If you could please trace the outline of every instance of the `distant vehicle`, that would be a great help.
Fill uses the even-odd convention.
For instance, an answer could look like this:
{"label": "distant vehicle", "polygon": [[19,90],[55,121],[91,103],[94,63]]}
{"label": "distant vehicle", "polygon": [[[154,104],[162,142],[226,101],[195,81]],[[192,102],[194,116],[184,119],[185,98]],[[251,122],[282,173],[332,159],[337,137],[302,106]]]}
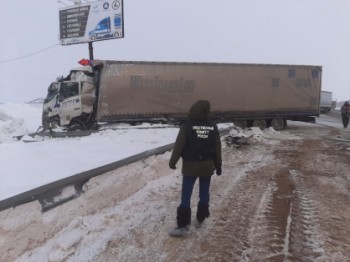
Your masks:
{"label": "distant vehicle", "polygon": [[332,100],[332,108],[333,110],[336,109],[337,104],[337,100]]}
{"label": "distant vehicle", "polygon": [[321,91],[320,106],[320,112],[323,113],[327,113],[329,112],[333,109],[334,105],[332,99],[332,92],[325,91]]}
{"label": "distant vehicle", "polygon": [[180,123],[186,119],[189,108],[196,101],[202,99],[210,100],[211,105],[211,120],[218,122],[233,122],[236,126],[245,127],[256,126],[262,129],[272,126],[276,131],[286,127],[287,120],[314,122],[316,116],[319,116],[320,106],[322,67],[318,66],[244,64],[212,63],[146,62],[96,60],[91,61],[82,59],[87,66],[77,69],[73,69],[67,77],[51,84],[43,108],[43,115],[42,122],[44,129],[57,125],[73,128],[88,129],[94,127],[96,123],[126,122],[130,123],[151,122]]}
{"label": "distant vehicle", "polygon": [[89,32],[89,38],[92,40],[96,40],[108,38],[111,38],[115,36],[119,36],[119,32],[117,30],[121,28],[122,26],[122,19],[121,15],[115,15],[113,21],[114,19],[113,25],[114,25],[113,29],[111,26],[111,18],[107,17],[103,19],[96,25],[95,29]]}

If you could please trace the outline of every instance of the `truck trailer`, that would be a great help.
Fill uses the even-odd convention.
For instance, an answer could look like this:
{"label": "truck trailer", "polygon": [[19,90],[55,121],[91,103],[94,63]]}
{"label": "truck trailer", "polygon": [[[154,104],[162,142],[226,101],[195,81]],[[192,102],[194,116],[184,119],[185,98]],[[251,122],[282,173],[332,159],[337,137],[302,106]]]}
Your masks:
{"label": "truck trailer", "polygon": [[69,128],[77,127],[84,129],[92,128],[98,123],[125,122],[129,123],[152,122],[181,123],[186,119],[189,108],[195,101],[204,99],[210,101],[211,107],[211,119],[216,122],[231,122],[243,128],[251,126],[256,126],[262,129],[271,126],[277,130],[284,128],[287,120],[314,122],[315,117],[319,116],[321,89],[322,67],[305,65],[242,64],[226,63],[202,63],[156,62],[114,61],[104,60],[83,60],[87,65],[70,71],[68,76],[50,84],[43,108],[42,124],[45,130],[57,125]]}
{"label": "truck trailer", "polygon": [[333,108],[332,97],[332,92],[326,91],[321,91],[320,106],[320,112],[322,113],[326,113],[330,112]]}

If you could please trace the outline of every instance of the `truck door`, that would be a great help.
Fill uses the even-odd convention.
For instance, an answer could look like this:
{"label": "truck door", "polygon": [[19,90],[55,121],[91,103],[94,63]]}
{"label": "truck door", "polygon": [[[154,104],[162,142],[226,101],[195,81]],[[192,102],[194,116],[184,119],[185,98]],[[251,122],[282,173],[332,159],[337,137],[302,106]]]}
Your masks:
{"label": "truck door", "polygon": [[70,123],[71,119],[80,115],[81,115],[81,105],[80,90],[80,86],[79,82],[62,82],[61,84],[59,96],[60,105],[61,105],[59,109],[60,113],[61,125],[66,125]]}

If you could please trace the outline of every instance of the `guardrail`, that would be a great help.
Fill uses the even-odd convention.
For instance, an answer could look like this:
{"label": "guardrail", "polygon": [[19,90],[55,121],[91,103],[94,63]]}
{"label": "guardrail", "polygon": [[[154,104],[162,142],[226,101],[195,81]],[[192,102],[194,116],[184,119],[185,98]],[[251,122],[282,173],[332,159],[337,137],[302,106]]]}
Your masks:
{"label": "guardrail", "polygon": [[[121,167],[144,159],[151,156],[162,154],[173,149],[174,143],[172,143],[167,145],[146,151],[121,160],[102,166],[67,177],[56,181],[8,198],[0,201],[0,211],[34,201],[38,200],[40,202],[42,209],[42,213],[64,203],[80,196],[83,191],[82,188],[85,183],[91,178],[105,173]],[[68,193],[63,193],[68,191]]]}
{"label": "guardrail", "polygon": [[[42,212],[45,212],[55,207],[65,203],[80,196],[83,191],[82,189],[84,184],[93,177],[101,175],[105,173],[121,167],[144,159],[154,155],[159,155],[171,150],[175,143],[171,143],[154,149],[149,150],[115,162],[76,174],[56,181],[36,188],[25,192],[0,201],[0,212],[9,208],[14,208],[17,206],[37,200],[40,202],[42,208]],[[224,135],[229,132],[230,128],[220,130],[220,135]]]}

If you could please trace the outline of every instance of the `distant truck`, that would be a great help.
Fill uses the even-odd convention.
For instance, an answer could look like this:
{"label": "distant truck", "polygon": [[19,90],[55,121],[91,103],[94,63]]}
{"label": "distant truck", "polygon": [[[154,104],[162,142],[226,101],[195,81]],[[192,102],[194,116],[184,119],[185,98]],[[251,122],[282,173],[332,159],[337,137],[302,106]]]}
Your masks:
{"label": "distant truck", "polygon": [[321,87],[322,68],[318,66],[289,65],[247,64],[212,63],[149,62],[117,61],[95,60],[84,60],[87,65],[83,67],[71,70],[68,76],[50,84],[43,107],[42,123],[45,130],[57,125],[66,127],[71,130],[75,128],[88,129],[94,127],[96,123],[127,122],[132,124],[143,122],[163,122],[180,123],[186,119],[188,110],[193,103],[200,99],[210,100],[211,106],[211,120],[218,122],[233,122],[236,126],[245,127],[256,126],[262,129],[270,126],[277,130],[284,129],[287,120],[315,122],[315,116],[319,116]]}
{"label": "distant truck", "polygon": [[327,113],[331,111],[334,107],[334,103],[332,103],[332,92],[325,91],[321,91],[320,106],[320,112],[323,113]]}

